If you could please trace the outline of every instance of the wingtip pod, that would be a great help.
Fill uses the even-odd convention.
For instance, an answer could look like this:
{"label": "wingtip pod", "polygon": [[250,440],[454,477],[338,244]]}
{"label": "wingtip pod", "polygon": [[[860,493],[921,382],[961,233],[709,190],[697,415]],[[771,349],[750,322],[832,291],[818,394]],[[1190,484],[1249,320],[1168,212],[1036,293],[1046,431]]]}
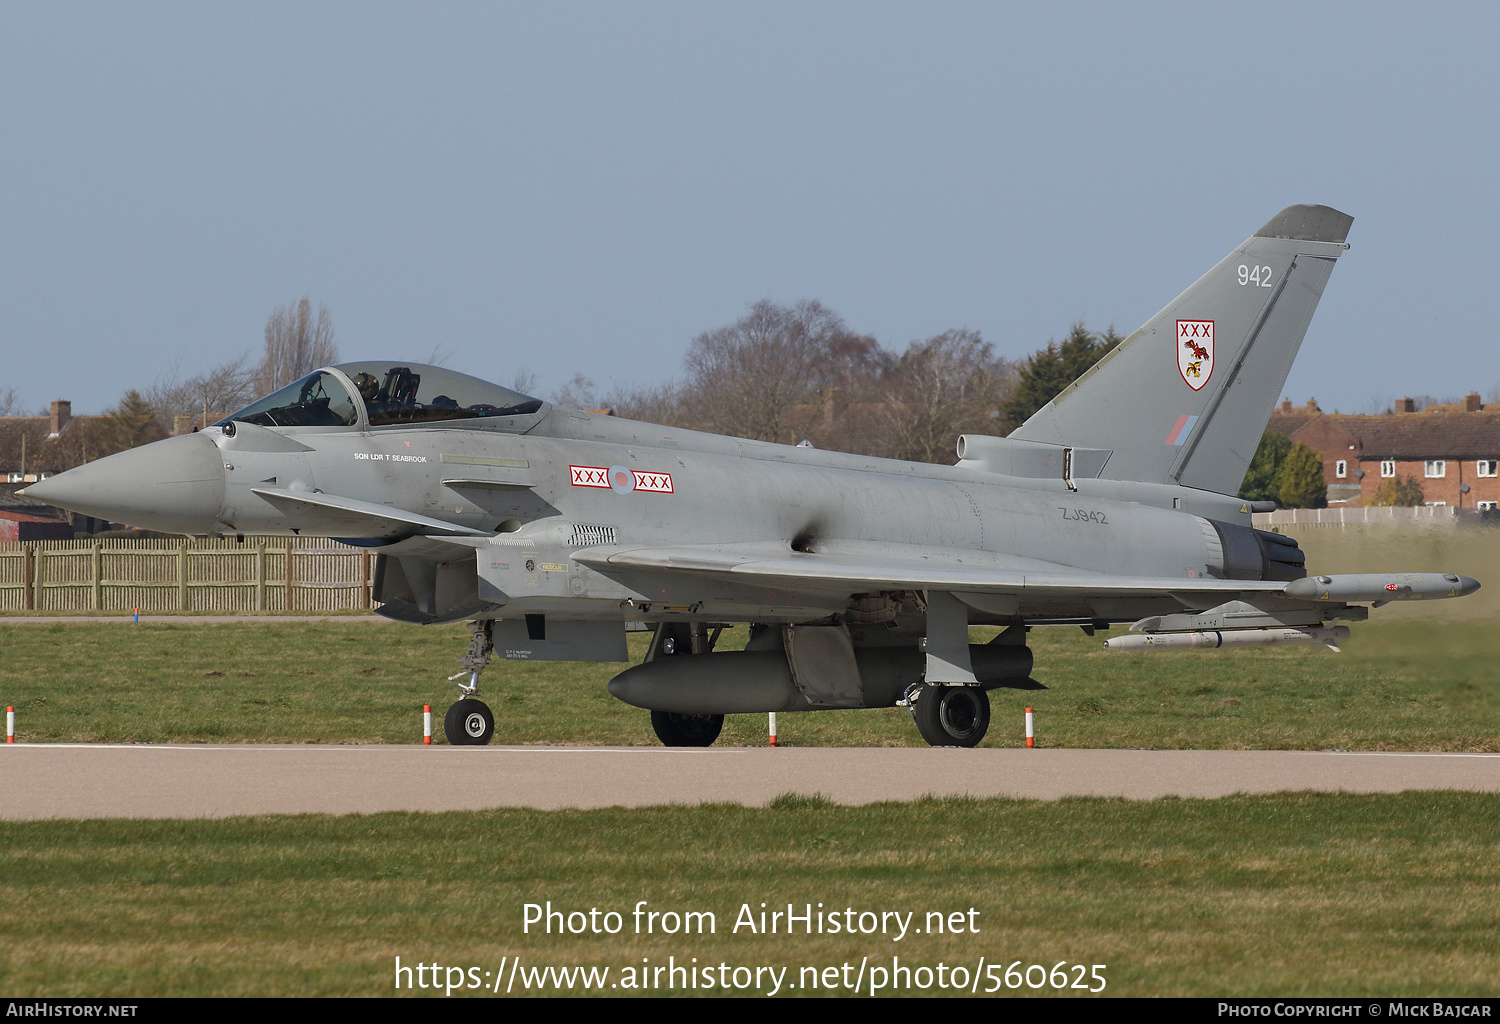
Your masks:
{"label": "wingtip pod", "polygon": [[1287,207],[1273,218],[1255,234],[1260,237],[1281,238],[1297,240],[1327,242],[1339,244],[1345,243],[1354,218],[1328,206],[1301,204]]}
{"label": "wingtip pod", "polygon": [[1286,585],[1285,596],[1306,600],[1347,603],[1352,602],[1375,602],[1380,604],[1397,600],[1428,600],[1467,596],[1478,590],[1481,584],[1475,579],[1457,574],[1421,573],[1368,573],[1303,577]]}

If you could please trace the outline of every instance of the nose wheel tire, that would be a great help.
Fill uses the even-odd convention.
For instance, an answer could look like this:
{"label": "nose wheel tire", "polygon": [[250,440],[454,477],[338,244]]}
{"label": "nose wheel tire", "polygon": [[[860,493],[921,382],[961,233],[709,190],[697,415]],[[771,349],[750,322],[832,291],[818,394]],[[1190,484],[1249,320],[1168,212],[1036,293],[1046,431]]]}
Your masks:
{"label": "nose wheel tire", "polygon": [[452,745],[486,745],[490,743],[494,732],[494,721],[490,709],[482,702],[476,699],[468,698],[457,701],[449,708],[445,717],[444,729],[448,742]]}
{"label": "nose wheel tire", "polygon": [[915,702],[914,715],[921,736],[933,746],[973,747],[981,741],[987,732],[990,716],[989,700],[985,691],[977,687],[959,686],[926,685]]}
{"label": "nose wheel tire", "polygon": [[651,720],[654,731],[663,744],[669,747],[707,747],[717,739],[722,729],[724,718],[723,714],[698,715],[652,711]]}

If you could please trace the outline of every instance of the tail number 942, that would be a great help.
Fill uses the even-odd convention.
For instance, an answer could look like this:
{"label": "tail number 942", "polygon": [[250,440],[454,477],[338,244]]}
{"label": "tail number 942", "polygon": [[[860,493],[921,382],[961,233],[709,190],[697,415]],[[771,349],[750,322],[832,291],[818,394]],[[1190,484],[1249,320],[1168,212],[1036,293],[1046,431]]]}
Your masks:
{"label": "tail number 942", "polygon": [[1059,507],[1063,519],[1075,521],[1082,523],[1091,523],[1099,525],[1108,525],[1105,513],[1096,510],[1080,509],[1072,509],[1064,507]]}
{"label": "tail number 942", "polygon": [[1273,272],[1271,266],[1261,265],[1249,266],[1242,264],[1237,267],[1237,275],[1239,286],[1252,286],[1268,288],[1272,287]]}

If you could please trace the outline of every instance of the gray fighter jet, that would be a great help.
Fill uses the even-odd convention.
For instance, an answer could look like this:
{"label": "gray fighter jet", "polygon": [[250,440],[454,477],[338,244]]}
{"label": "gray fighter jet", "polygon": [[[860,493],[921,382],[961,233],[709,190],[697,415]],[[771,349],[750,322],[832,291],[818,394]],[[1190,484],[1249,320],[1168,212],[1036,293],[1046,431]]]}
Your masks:
{"label": "gray fighter jet", "polygon": [[[1188,647],[1321,642],[1334,647],[1373,604],[1468,595],[1479,583],[1457,574],[1372,574],[1308,577],[1295,540],[1251,528],[1252,507],[1235,496],[1353,219],[1325,206],[1293,206],[1281,212],[1009,437],[960,435],[957,466],[917,464],[712,435],[565,409],[447,369],[396,361],[362,361],[321,369],[204,430],[112,456],[26,488],[28,495],[93,516],[189,535],[323,535],[376,551],[374,593],[383,615],[417,624],[473,620],[473,635],[445,730],[452,744],[489,743],[494,719],[479,698],[480,674],[491,658],[626,662],[626,623],[655,627],[647,659],[611,680],[610,693],[650,712],[655,732],[666,745],[710,745],[728,714],[906,706],[930,744],[972,746],[987,732],[990,688],[1034,687],[1028,629],[1067,623],[1089,631],[1128,621],[1136,632],[1107,647]],[[727,623],[752,624],[744,651],[714,651]],[[1005,627],[990,644],[970,645],[971,624]]]}

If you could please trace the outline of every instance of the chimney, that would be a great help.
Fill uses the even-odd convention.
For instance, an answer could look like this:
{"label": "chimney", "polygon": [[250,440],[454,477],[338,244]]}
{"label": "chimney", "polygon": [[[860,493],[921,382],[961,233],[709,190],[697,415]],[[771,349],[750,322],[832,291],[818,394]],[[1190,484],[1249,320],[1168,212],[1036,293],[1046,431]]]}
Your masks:
{"label": "chimney", "polygon": [[1309,398],[1306,404],[1306,411],[1310,413],[1316,413],[1321,411],[1316,402],[1315,398]]}
{"label": "chimney", "polygon": [[1413,413],[1416,411],[1414,399],[1407,397],[1401,399],[1398,404],[1398,412],[1405,413]]}
{"label": "chimney", "polygon": [[1480,396],[1477,392],[1470,392],[1465,396],[1463,408],[1465,412],[1477,412],[1482,411],[1483,407],[1481,403]]}
{"label": "chimney", "polygon": [[1281,405],[1281,411],[1285,413],[1290,413],[1292,410],[1292,404],[1289,398],[1284,398],[1284,399]]}
{"label": "chimney", "polygon": [[192,432],[193,417],[186,415],[175,415],[173,423],[173,432],[174,436],[187,434]]}
{"label": "chimney", "polygon": [[55,437],[62,431],[71,418],[71,402],[66,400],[56,400],[51,403],[51,435]]}

